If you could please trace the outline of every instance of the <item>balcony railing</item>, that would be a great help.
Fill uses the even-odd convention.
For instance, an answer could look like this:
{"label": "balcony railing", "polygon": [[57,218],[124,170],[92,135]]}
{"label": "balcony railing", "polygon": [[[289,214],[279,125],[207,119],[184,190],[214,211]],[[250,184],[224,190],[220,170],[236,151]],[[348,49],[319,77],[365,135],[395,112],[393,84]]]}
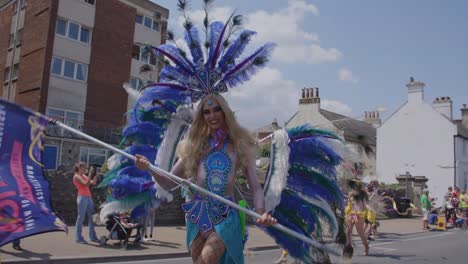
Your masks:
{"label": "balcony railing", "polygon": [[[117,127],[104,123],[87,121],[83,124],[79,125],[77,129],[87,134],[107,143],[114,144],[118,144],[122,137],[121,138],[122,127]],[[54,125],[48,125],[46,131],[47,136],[64,138],[77,139],[83,139],[80,136]]]}

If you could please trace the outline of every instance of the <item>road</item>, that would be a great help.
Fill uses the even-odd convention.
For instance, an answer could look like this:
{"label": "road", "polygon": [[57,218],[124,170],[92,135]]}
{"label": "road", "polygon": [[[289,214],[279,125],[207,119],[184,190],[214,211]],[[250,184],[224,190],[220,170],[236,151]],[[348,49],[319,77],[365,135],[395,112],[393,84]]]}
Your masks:
{"label": "road", "polygon": [[[433,263],[465,263],[468,258],[468,230],[452,230],[444,232],[430,232],[404,235],[394,234],[383,234],[375,241],[371,242],[369,256],[363,256],[363,248],[360,241],[355,241],[356,247],[352,263],[368,264],[381,263],[410,263],[414,264]],[[274,250],[250,252],[246,257],[246,263],[265,264],[271,264],[280,256],[280,250]],[[114,262],[106,264],[182,264],[191,263],[191,258],[179,258],[177,259],[168,259],[144,261],[132,262]],[[340,259],[336,257],[332,257],[332,263],[341,263]],[[288,263],[293,262],[290,259]]]}

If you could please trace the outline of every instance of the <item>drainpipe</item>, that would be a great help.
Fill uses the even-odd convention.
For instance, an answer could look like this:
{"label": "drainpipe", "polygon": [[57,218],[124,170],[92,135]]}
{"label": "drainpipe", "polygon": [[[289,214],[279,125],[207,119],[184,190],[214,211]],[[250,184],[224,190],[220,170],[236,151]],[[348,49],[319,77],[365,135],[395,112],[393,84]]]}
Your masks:
{"label": "drainpipe", "polygon": [[457,172],[457,167],[458,163],[456,149],[456,143],[457,135],[454,135],[453,140],[454,159],[454,179],[453,183],[454,189],[456,185],[457,187],[457,178],[456,180]]}
{"label": "drainpipe", "polygon": [[[8,79],[7,99],[10,100],[10,94],[11,87],[12,83],[12,77],[13,69],[15,58],[16,47],[18,36],[18,30],[20,18],[22,10],[20,1],[16,0],[17,7],[16,20],[14,32],[13,47],[11,60],[9,68],[10,69],[9,80]],[[13,100],[11,100],[11,101],[15,101]]]}

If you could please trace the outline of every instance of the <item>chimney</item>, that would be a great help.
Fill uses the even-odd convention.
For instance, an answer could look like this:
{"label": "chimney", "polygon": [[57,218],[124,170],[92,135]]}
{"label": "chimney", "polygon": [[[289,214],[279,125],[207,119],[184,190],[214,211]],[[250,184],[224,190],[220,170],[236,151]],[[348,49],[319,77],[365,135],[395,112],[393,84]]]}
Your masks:
{"label": "chimney", "polygon": [[299,100],[299,104],[320,104],[319,89],[320,88],[317,87],[313,88],[303,88],[302,93],[303,97]]}
{"label": "chimney", "polygon": [[415,103],[422,102],[424,99],[424,90],[425,84],[422,82],[418,81],[414,81],[414,79],[415,78],[411,77],[409,83],[406,85],[408,89],[408,102],[411,103]]}
{"label": "chimney", "polygon": [[[303,89],[305,97],[299,99],[299,107],[301,108],[306,107],[307,109],[311,108],[313,112],[314,111],[318,111],[320,108],[320,103],[319,90],[318,86],[313,88],[305,88]],[[311,110],[306,110],[304,109],[305,112],[309,111]]]}
{"label": "chimney", "polygon": [[380,126],[381,124],[381,120],[378,111],[365,111],[365,117],[363,121],[367,123],[371,124],[376,128]]}
{"label": "chimney", "polygon": [[452,112],[453,114],[452,107],[452,99],[451,101],[450,97],[444,97],[446,96],[438,98],[440,97],[435,98],[435,99],[432,104],[432,107],[437,111],[448,118],[448,119],[452,120],[453,117]]}
{"label": "chimney", "polygon": [[462,121],[462,125],[467,128],[468,128],[468,109],[466,104],[463,104],[463,108],[459,109],[461,110]]}

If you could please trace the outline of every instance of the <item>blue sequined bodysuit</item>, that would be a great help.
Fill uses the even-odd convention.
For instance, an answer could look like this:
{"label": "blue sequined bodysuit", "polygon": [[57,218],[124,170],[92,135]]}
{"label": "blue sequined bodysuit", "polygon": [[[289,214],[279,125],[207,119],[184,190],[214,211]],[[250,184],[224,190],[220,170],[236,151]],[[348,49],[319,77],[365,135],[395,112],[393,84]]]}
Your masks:
{"label": "blue sequined bodysuit", "polygon": [[[183,209],[187,214],[187,220],[197,225],[197,226],[201,231],[206,232],[212,230],[214,226],[222,221],[226,217],[230,207],[212,197],[203,197],[198,194],[194,197],[193,201],[183,204]],[[216,194],[224,197],[228,181],[228,177],[232,167],[232,162],[230,156],[226,153],[227,139],[222,148],[218,149],[214,147],[214,142],[210,142],[212,149],[205,157],[202,162],[206,174],[205,183],[208,190]]]}
{"label": "blue sequined bodysuit", "polygon": [[[186,212],[187,236],[187,245],[189,249],[192,242],[200,231],[204,233],[214,230],[223,241],[226,250],[220,262],[223,264],[244,264],[243,248],[243,244],[241,232],[241,226],[238,212],[226,205],[210,197],[203,196],[200,194],[195,194],[192,201],[182,205],[183,210]],[[226,193],[230,193],[229,188],[230,181],[234,180],[228,178],[232,174],[233,164],[232,160],[226,151],[228,140],[227,139],[221,149],[217,149],[212,141],[210,143],[212,149],[203,159],[200,165],[203,169],[206,176],[203,183],[208,190],[233,201],[232,196],[227,196]]]}

